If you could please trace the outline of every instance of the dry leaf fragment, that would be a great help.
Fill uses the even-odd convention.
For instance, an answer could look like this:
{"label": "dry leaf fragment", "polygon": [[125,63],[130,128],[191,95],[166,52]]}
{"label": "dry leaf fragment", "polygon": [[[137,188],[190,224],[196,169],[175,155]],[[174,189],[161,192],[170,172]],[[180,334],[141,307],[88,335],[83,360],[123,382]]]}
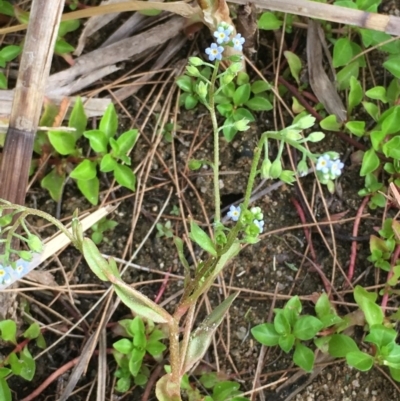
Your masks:
{"label": "dry leaf fragment", "polygon": [[322,62],[322,49],[319,31],[321,28],[319,23],[309,18],[307,36],[307,54],[309,78],[310,85],[319,101],[323,104],[328,113],[333,114],[342,122],[347,119],[346,109],[341,99],[338,94],[334,85],[330,80],[323,67]]}

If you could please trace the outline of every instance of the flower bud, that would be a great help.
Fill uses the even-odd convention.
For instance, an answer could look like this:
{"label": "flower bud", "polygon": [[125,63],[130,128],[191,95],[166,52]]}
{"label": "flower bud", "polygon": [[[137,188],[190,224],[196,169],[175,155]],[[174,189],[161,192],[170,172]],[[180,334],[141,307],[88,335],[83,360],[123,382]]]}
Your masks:
{"label": "flower bud", "polygon": [[198,57],[190,57],[189,60],[189,64],[191,64],[193,66],[198,67],[204,64],[203,60]]}
{"label": "flower bud", "polygon": [[191,76],[197,77],[200,76],[200,72],[199,71],[195,66],[191,65],[190,65],[186,67],[187,73]]}
{"label": "flower bud", "polygon": [[280,159],[277,159],[272,163],[270,171],[270,175],[272,179],[276,179],[279,178],[282,172],[282,165]]}
{"label": "flower bud", "polygon": [[265,159],[262,164],[260,173],[262,178],[264,179],[268,179],[271,178],[270,173],[271,168],[272,164],[270,160],[269,159]]}

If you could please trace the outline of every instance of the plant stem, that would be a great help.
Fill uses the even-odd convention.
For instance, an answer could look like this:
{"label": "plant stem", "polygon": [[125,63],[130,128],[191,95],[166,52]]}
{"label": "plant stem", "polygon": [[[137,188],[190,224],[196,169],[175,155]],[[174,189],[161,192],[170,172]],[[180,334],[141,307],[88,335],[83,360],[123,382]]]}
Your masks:
{"label": "plant stem", "polygon": [[210,113],[213,128],[214,144],[214,161],[213,172],[214,190],[215,208],[215,212],[214,223],[219,223],[221,218],[220,199],[219,176],[219,129],[215,109],[214,93],[215,91],[215,84],[219,67],[219,60],[215,64],[213,72],[211,79],[211,83],[209,91],[209,98],[208,109]]}

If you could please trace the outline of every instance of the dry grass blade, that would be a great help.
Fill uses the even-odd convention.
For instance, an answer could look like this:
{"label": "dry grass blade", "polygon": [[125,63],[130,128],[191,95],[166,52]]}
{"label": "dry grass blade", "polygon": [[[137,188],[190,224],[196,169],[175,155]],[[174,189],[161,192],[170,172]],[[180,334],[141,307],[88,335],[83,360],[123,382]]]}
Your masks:
{"label": "dry grass blade", "polygon": [[114,64],[132,57],[141,53],[146,50],[162,44],[179,34],[185,23],[185,19],[178,17],[173,17],[168,21],[131,38],[127,38],[105,48],[98,49],[92,52],[80,57],[75,60],[75,65],[64,71],[52,75],[49,80],[48,90],[52,91],[70,84],[75,81],[77,77],[83,76],[94,73],[100,68]]}
{"label": "dry grass blade", "polygon": [[[193,6],[186,2],[182,1],[168,3],[156,2],[151,2],[149,7],[149,2],[145,1],[130,1],[121,3],[104,5],[84,9],[68,13],[62,16],[62,21],[66,21],[103,15],[113,13],[143,10],[157,10],[168,11],[182,16],[186,18],[191,18],[198,14],[200,9],[196,6]],[[21,24],[19,25],[0,29],[0,35],[20,31],[27,28],[27,24]]]}
{"label": "dry grass blade", "polygon": [[326,73],[322,63],[322,49],[320,35],[321,28],[319,23],[309,18],[307,36],[307,54],[309,78],[310,85],[319,101],[323,104],[325,108],[330,114],[334,114],[342,122],[346,120],[347,116],[345,107],[333,84]]}
{"label": "dry grass blade", "polygon": [[[13,203],[24,204],[34,140],[36,130],[39,120],[44,94],[45,82],[49,73],[55,42],[64,2],[63,0],[43,3],[37,0],[32,3],[31,15],[22,56],[10,118],[10,124],[6,137],[0,168],[0,197]],[[2,306],[0,313],[0,319],[5,319],[14,315],[15,293],[1,293],[0,302]],[[19,247],[17,242],[15,248]]]}
{"label": "dry grass blade", "polygon": [[[93,98],[81,97],[83,104],[85,112],[88,118],[93,117],[102,116],[108,106],[111,102],[111,99],[107,98]],[[11,111],[14,93],[14,90],[4,90],[0,92],[0,120],[1,118],[0,132],[8,126],[8,122]],[[62,96],[57,96],[49,95],[49,100],[53,103],[58,106],[63,101],[64,97]],[[70,100],[69,111],[71,111],[75,103],[76,98],[73,97],[68,100]]]}
{"label": "dry grass blade", "polygon": [[[351,25],[385,32],[392,35],[400,36],[400,18],[390,15],[384,15],[373,13],[327,4],[320,3],[308,0],[255,0],[251,3],[262,9],[268,9],[274,11],[278,11],[307,17],[320,19],[328,21]],[[248,0],[231,0],[231,3],[242,4],[247,4]]]}

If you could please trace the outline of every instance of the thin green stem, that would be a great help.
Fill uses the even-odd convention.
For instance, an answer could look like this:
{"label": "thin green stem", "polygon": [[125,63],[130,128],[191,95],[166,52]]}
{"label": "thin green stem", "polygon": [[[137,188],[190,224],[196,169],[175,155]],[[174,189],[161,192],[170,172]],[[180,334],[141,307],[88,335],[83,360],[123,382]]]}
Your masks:
{"label": "thin green stem", "polygon": [[214,160],[213,173],[214,188],[215,210],[215,215],[214,222],[219,223],[221,219],[220,195],[219,180],[219,129],[215,109],[215,85],[217,77],[220,61],[216,61],[211,79],[211,83],[209,91],[209,102],[208,107],[211,117],[212,124],[213,128],[214,144]]}

